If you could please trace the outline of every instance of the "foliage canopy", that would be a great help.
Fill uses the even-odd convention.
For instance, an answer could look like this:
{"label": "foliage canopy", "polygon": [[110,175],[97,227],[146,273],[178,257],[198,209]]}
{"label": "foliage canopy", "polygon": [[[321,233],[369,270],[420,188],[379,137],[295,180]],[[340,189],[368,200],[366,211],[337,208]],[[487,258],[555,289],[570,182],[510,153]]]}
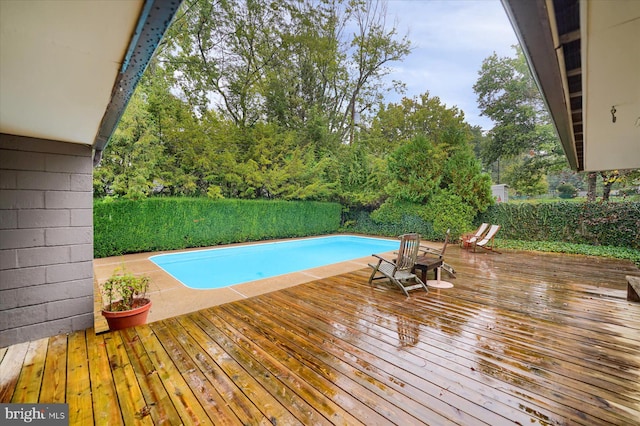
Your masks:
{"label": "foliage canopy", "polygon": [[[213,199],[260,199],[338,201],[348,208],[388,209],[408,203],[433,212],[434,200],[462,202],[459,231],[470,225],[471,217],[491,204],[490,180],[476,160],[471,142],[476,137],[459,109],[447,107],[429,93],[388,104],[382,102],[385,92],[399,87],[383,83],[391,63],[402,60],[411,50],[410,42],[387,23],[385,2],[377,0],[322,0],[313,2],[252,0],[243,2],[195,0],[185,2],[137,89],[94,176],[94,192],[97,197],[145,198],[153,195],[204,196]],[[425,220],[438,221],[432,214],[425,214]]]}
{"label": "foliage canopy", "polygon": [[550,171],[559,171],[566,162],[541,95],[527,65],[522,49],[514,45],[515,57],[498,57],[495,53],[484,60],[474,88],[482,114],[492,119],[496,124],[484,140],[481,149],[481,156],[484,164],[488,166],[501,160],[508,165],[501,181],[509,184],[516,192],[526,195],[538,195],[547,191],[545,176]]}

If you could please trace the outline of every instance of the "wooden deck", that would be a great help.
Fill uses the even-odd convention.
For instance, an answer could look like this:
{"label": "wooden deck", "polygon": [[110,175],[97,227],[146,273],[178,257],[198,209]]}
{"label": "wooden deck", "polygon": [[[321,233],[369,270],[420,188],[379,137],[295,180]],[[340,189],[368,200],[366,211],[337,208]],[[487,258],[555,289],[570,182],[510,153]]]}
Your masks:
{"label": "wooden deck", "polygon": [[640,304],[626,302],[626,275],[640,275],[640,271],[628,262],[576,256],[508,252],[502,255],[464,252],[453,248],[447,259],[459,272],[453,289],[414,292],[407,300],[399,290],[378,282],[374,288],[367,284],[369,270],[356,271],[157,322],[139,328],[96,335],[91,329],[0,349],[1,369],[0,402],[68,402],[71,424],[270,424],[461,425],[637,424],[640,417]]}

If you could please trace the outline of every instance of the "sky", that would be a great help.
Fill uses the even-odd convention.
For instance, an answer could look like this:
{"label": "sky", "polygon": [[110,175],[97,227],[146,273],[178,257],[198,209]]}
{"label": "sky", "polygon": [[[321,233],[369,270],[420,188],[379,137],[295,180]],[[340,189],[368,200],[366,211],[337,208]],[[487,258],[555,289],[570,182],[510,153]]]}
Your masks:
{"label": "sky", "polygon": [[466,120],[469,124],[488,130],[494,126],[491,120],[480,115],[473,87],[477,80],[482,61],[495,52],[499,57],[514,56],[514,51],[511,46],[518,43],[513,29],[499,0],[388,0],[387,17],[389,24],[395,23],[399,36],[407,34],[412,43],[413,51],[403,62],[391,64],[392,72],[387,77],[388,81],[397,80],[406,83],[407,89],[405,95],[390,95],[386,97],[388,102],[397,102],[404,96],[413,98],[428,91],[431,97],[437,96],[448,107],[456,106],[464,112]]}

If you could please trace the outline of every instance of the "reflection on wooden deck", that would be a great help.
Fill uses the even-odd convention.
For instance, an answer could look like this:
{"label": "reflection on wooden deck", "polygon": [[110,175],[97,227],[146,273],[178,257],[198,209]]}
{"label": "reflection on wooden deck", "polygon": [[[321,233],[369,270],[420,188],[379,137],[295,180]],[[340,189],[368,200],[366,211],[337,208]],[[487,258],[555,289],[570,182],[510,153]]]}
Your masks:
{"label": "reflection on wooden deck", "polygon": [[0,402],[69,402],[71,424],[131,424],[138,423],[195,424],[401,424],[465,425],[538,424],[637,424],[640,414],[640,304],[627,303],[625,275],[640,275],[640,271],[628,262],[576,256],[521,253],[475,254],[453,250],[448,260],[459,272],[453,289],[414,292],[408,300],[397,289],[378,283],[372,288],[367,283],[369,270],[356,271],[124,331],[96,335],[92,330],[2,348]]}

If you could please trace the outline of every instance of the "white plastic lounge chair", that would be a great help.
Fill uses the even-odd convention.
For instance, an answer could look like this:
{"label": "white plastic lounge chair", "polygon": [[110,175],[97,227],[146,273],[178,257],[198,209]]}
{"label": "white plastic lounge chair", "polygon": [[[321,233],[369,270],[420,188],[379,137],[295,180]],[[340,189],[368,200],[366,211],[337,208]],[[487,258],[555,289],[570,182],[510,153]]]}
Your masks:
{"label": "white plastic lounge chair", "polygon": [[[373,255],[379,259],[377,264],[368,264],[373,270],[368,282],[370,283],[374,280],[387,278],[393,283],[397,285],[404,293],[408,297],[411,290],[422,288],[428,292],[427,286],[415,274],[411,272],[414,267],[420,245],[420,236],[415,233],[400,235],[400,246],[397,257],[393,262],[373,253]],[[412,279],[416,284],[406,285],[404,284]],[[378,272],[384,276],[375,277]]]}

